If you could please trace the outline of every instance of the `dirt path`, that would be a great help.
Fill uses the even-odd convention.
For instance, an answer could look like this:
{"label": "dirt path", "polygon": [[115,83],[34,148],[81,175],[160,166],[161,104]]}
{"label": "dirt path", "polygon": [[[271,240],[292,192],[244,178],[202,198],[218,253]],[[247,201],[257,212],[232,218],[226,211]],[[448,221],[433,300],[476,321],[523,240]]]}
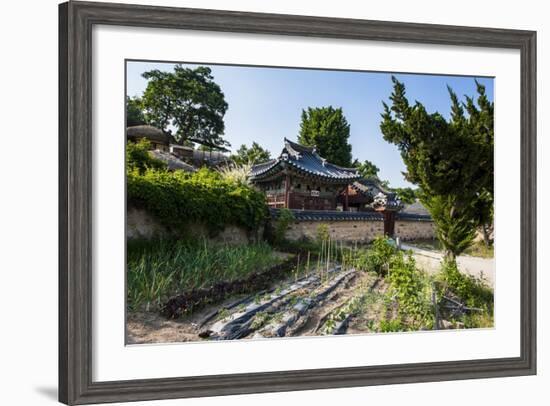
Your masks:
{"label": "dirt path", "polygon": [[[494,289],[495,281],[495,265],[494,258],[483,258],[463,255],[457,258],[457,263],[460,271],[479,277],[483,276]],[[418,265],[427,271],[434,273],[439,271],[443,257],[442,252],[423,249],[405,244],[401,244],[401,248],[405,250],[412,250]]]}

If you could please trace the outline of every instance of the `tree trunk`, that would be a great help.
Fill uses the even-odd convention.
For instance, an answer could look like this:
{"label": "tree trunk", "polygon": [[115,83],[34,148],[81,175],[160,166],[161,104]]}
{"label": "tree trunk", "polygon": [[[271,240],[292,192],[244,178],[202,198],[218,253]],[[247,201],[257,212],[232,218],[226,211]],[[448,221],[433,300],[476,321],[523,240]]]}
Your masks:
{"label": "tree trunk", "polygon": [[453,252],[449,250],[445,250],[444,256],[444,260],[448,262],[455,262],[456,260],[456,256]]}

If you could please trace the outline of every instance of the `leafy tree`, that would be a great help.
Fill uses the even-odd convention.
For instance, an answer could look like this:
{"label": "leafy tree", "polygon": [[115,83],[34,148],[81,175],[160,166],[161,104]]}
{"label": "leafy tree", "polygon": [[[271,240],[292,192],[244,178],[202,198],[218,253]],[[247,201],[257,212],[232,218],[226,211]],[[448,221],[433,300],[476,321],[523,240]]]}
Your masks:
{"label": "leafy tree", "polygon": [[379,169],[375,164],[368,160],[366,160],[362,163],[361,163],[356,160],[355,160],[353,164],[353,166],[357,168],[358,172],[365,178],[378,178],[378,175]]}
{"label": "leafy tree", "polygon": [[330,162],[342,166],[347,167],[351,166],[352,155],[351,154],[351,146],[348,142],[350,134],[350,127],[345,117],[341,108],[336,109],[331,106],[318,108],[310,108],[302,111],[302,119],[298,141],[301,145],[315,146],[319,154]]}
{"label": "leafy tree", "polygon": [[142,106],[141,101],[138,97],[133,97],[131,98],[127,96],[126,99],[126,111],[127,125],[128,127],[146,124]]}
{"label": "leafy tree", "polygon": [[224,151],[230,144],[222,138],[225,128],[223,119],[228,107],[221,89],[214,81],[210,68],[201,66],[194,69],[186,68],[181,65],[176,65],[173,72],[166,72],[158,70],[153,70],[143,73],[143,77],[147,79],[148,83],[142,98],[142,105],[145,111],[145,118],[147,122],[171,135],[175,141],[182,145],[189,141]]}
{"label": "leafy tree", "polygon": [[250,148],[247,148],[245,144],[242,144],[235,154],[230,157],[235,163],[239,165],[248,164],[255,164],[267,161],[271,158],[270,152],[260,146],[257,142],[253,142]]}
{"label": "leafy tree", "polygon": [[417,197],[417,193],[416,190],[409,187],[405,187],[407,188],[391,188],[391,190],[397,194],[398,199],[402,202],[406,204],[411,204],[415,202]]}
{"label": "leafy tree", "polygon": [[[472,98],[466,98],[466,102],[461,104],[452,89],[448,88],[451,100],[451,118],[448,122],[442,115],[437,112],[430,114],[420,102],[411,105],[405,95],[405,85],[392,76],[394,88],[390,99],[392,103],[391,108],[385,103],[380,127],[385,140],[397,145],[407,169],[406,179],[422,188],[420,199],[429,210],[436,224],[438,236],[445,250],[447,259],[452,260],[471,244],[476,227],[488,220],[479,209],[479,205],[493,206],[486,201],[486,194],[492,195],[493,164],[492,160],[493,142],[492,118],[493,104],[489,102],[485,94],[485,88],[476,81],[478,94],[477,107]],[[464,109],[469,113],[465,115]]]}
{"label": "leafy tree", "polygon": [[197,149],[198,150],[206,152],[211,152],[216,150],[216,149],[210,146],[204,145],[199,145]]}
{"label": "leafy tree", "polygon": [[409,187],[405,188],[394,188],[390,186],[389,181],[385,180],[381,180],[378,175],[379,169],[375,164],[368,160],[366,160],[361,164],[356,158],[353,163],[353,165],[358,171],[362,177],[369,179],[377,180],[382,188],[386,189],[389,191],[397,193],[397,197],[404,203],[411,204],[415,202],[417,197],[415,190]]}

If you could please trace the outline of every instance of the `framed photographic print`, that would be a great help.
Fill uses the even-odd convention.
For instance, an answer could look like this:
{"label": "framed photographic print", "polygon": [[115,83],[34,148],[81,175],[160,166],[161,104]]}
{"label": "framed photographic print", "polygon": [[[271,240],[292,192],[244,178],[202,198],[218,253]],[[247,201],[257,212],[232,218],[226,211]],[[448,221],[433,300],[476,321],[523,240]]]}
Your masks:
{"label": "framed photographic print", "polygon": [[536,374],[536,221],[536,111],[535,32],[512,30],[98,3],[70,2],[59,5],[60,261],[59,397],[62,403],[73,404],[192,397]]}

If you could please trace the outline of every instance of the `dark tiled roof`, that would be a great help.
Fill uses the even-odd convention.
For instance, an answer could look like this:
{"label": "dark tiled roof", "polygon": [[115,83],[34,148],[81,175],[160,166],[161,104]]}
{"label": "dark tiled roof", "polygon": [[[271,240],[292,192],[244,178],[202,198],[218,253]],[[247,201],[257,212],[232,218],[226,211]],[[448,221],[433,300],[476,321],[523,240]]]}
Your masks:
{"label": "dark tiled roof", "polygon": [[[337,211],[309,210],[291,210],[294,216],[295,220],[300,221],[383,221],[383,215],[380,213],[372,211],[365,212]],[[273,218],[278,218],[279,209],[272,209],[270,211]]]}
{"label": "dark tiled roof", "polygon": [[[383,221],[384,218],[382,213],[373,211],[352,212],[350,211],[333,211],[311,210],[291,210],[296,221]],[[407,213],[397,213],[396,220],[413,221],[432,221],[431,217],[426,215],[419,215]],[[276,219],[278,217],[280,209],[270,208],[271,217]]]}
{"label": "dark tiled roof", "polygon": [[306,175],[315,176],[331,182],[340,182],[345,183],[361,178],[356,169],[352,168],[344,168],[331,163],[317,154],[315,148],[305,146],[292,142],[285,138],[285,145],[280,156],[278,158],[253,166],[251,172],[251,181],[257,181],[275,174],[288,166],[297,171]]}
{"label": "dark tiled roof", "polygon": [[433,221],[430,215],[428,214],[418,214],[412,213],[398,212],[397,215],[396,219],[398,220],[411,221],[429,221],[429,222]]}
{"label": "dark tiled roof", "polygon": [[[380,207],[386,210],[391,210],[396,211],[400,210],[403,206],[396,193],[388,190],[382,186],[379,180],[375,178],[362,178],[357,180],[351,184],[351,188],[353,189],[363,196],[369,196],[374,200],[372,207],[376,208]],[[377,201],[380,197],[383,202],[381,206],[378,201]]]}
{"label": "dark tiled roof", "polygon": [[409,204],[405,205],[402,211],[403,213],[407,213],[423,215],[429,215],[429,213],[425,206],[419,201],[417,199],[417,201],[411,204]]}
{"label": "dark tiled roof", "polygon": [[381,192],[386,195],[390,196],[395,193],[386,190],[380,183],[377,179],[367,178],[361,178],[352,183],[351,187],[355,190],[362,194],[374,196]]}

